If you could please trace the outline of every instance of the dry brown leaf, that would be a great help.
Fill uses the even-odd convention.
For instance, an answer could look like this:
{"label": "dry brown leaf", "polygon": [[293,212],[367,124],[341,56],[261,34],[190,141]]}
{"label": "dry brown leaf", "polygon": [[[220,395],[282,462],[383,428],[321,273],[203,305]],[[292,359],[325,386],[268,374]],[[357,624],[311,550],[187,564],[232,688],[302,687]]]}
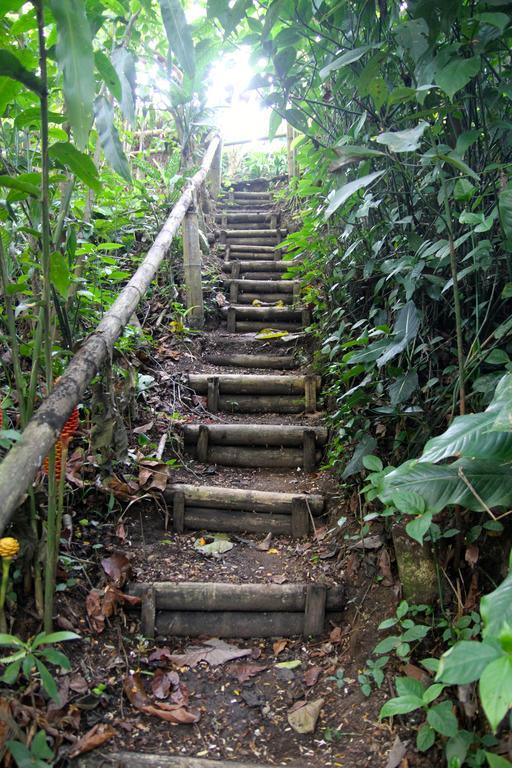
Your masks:
{"label": "dry brown leaf", "polygon": [[188,724],[198,722],[200,718],[200,713],[194,710],[189,710],[179,704],[171,705],[161,702],[152,703],[145,691],[141,682],[140,676],[128,674],[124,681],[123,689],[132,706],[148,715],[154,716],[169,722],[180,724]]}
{"label": "dry brown leaf", "polygon": [[401,669],[406,676],[414,679],[428,686],[430,684],[431,680],[427,672],[424,670],[410,663],[406,663]]}
{"label": "dry brown leaf", "polygon": [[341,627],[334,627],[331,631],[329,637],[330,642],[333,643],[337,643],[341,642],[342,636],[342,631]]}
{"label": "dry brown leaf", "polygon": [[307,687],[311,687],[315,685],[323,671],[321,667],[317,666],[314,666],[307,669],[303,676],[304,683]]}
{"label": "dry brown leaf", "polygon": [[394,582],[393,576],[391,570],[391,562],[389,553],[387,549],[383,548],[379,553],[377,563],[382,580],[382,586],[393,586]]}
{"label": "dry brown leaf", "polygon": [[299,734],[306,734],[313,733],[315,729],[321,709],[325,700],[321,698],[311,702],[299,701],[288,711],[288,721],[291,727]]}
{"label": "dry brown leaf", "polygon": [[407,745],[401,741],[402,740],[397,735],[390,751],[386,765],[386,768],[397,768],[401,765],[402,761],[406,754],[407,750]]}
{"label": "dry brown leaf", "polygon": [[228,671],[233,676],[241,683],[245,682],[268,668],[267,666],[259,664],[240,663],[231,666]]}
{"label": "dry brown leaf", "polygon": [[173,671],[165,671],[159,668],[156,671],[154,676],[151,681],[151,690],[155,697],[159,699],[166,699],[168,696],[171,690],[178,687],[180,683],[179,675]]}
{"label": "dry brown leaf", "polygon": [[479,557],[479,549],[477,545],[473,544],[467,546],[465,554],[465,561],[469,564],[471,568],[475,568],[474,567],[478,561]]}
{"label": "dry brown leaf", "polygon": [[103,632],[104,629],[105,617],[102,610],[101,599],[101,593],[96,589],[92,589],[88,594],[86,600],[86,609],[90,624],[93,630],[99,633]]}
{"label": "dry brown leaf", "polygon": [[217,639],[213,639],[206,642],[204,646],[198,647],[190,646],[184,654],[171,654],[167,659],[178,666],[188,666],[192,668],[202,661],[206,662],[211,666],[217,666],[235,659],[251,655],[251,649],[241,649],[228,644],[221,640]]}
{"label": "dry brown leaf", "polygon": [[268,533],[266,537],[260,542],[256,545],[256,549],[260,551],[269,551],[271,545],[272,539],[272,533]]}
{"label": "dry brown leaf", "polygon": [[131,571],[131,563],[125,554],[118,552],[106,558],[102,559],[101,564],[104,571],[114,585],[115,586],[120,588],[126,583]]}
{"label": "dry brown leaf", "polygon": [[284,584],[287,580],[287,576],[283,574],[279,574],[281,575],[273,575],[271,579],[273,583],[278,584]]}
{"label": "dry brown leaf", "polygon": [[273,651],[275,656],[277,656],[286,648],[288,644],[288,640],[283,639],[279,640],[278,640],[273,643]]}
{"label": "dry brown leaf", "polygon": [[147,423],[135,428],[132,430],[134,434],[142,434],[152,429],[154,422],[155,421],[151,421]]}
{"label": "dry brown leaf", "polygon": [[104,744],[118,734],[111,725],[103,723],[98,723],[92,728],[82,737],[75,742],[69,754],[70,759],[90,751]]}

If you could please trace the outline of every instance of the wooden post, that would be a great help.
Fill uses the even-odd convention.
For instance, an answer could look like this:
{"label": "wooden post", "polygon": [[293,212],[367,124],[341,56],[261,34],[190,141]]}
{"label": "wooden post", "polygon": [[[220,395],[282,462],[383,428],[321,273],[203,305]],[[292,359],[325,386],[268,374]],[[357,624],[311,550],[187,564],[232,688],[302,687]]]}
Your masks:
{"label": "wooden post", "polygon": [[202,463],[207,463],[208,459],[209,430],[207,426],[202,424],[199,428],[199,433],[197,443],[197,456],[198,460]]}
{"label": "wooden post", "polygon": [[240,259],[235,261],[231,262],[231,277],[234,279],[238,279],[240,276],[241,267],[241,263]]}
{"label": "wooden post", "polygon": [[293,304],[298,304],[300,301],[300,285],[299,281],[294,281],[293,286]]}
{"label": "wooden post", "polygon": [[303,497],[295,497],[292,502],[291,525],[291,535],[295,538],[301,538],[308,535],[310,526],[309,513],[306,501]]}
{"label": "wooden post", "polygon": [[142,593],[141,616],[141,627],[143,636],[152,640],[155,636],[156,603],[156,597],[154,585],[145,585]]}
{"label": "wooden post", "polygon": [[212,413],[217,413],[219,408],[219,376],[213,376],[208,378],[207,387],[207,404],[208,410]]}
{"label": "wooden post", "polygon": [[327,592],[325,585],[309,584],[307,588],[305,609],[304,616],[304,635],[317,635],[323,632],[325,617],[326,594]]}
{"label": "wooden post", "polygon": [[305,308],[303,308],[301,314],[301,323],[303,328],[308,327],[311,323],[311,313],[309,309]]}
{"label": "wooden post", "polygon": [[237,282],[232,282],[230,285],[230,303],[235,304],[238,302],[238,296],[239,286]]}
{"label": "wooden post", "polygon": [[316,410],[316,387],[317,377],[314,375],[310,374],[305,376],[304,386],[305,398],[305,413],[314,413]]}
{"label": "wooden post", "polygon": [[219,195],[221,184],[222,162],[222,141],[220,141],[216,151],[210,168],[209,181],[209,190],[212,197],[215,198]]}
{"label": "wooden post", "polygon": [[187,308],[191,310],[188,316],[189,327],[202,328],[204,324],[204,312],[202,286],[202,258],[199,241],[198,215],[193,204],[184,217],[182,226],[183,238],[183,262],[186,291],[186,300]]}
{"label": "wooden post", "polygon": [[305,472],[312,472],[315,470],[316,462],[316,434],[314,429],[305,429],[303,435],[303,468]]}
{"label": "wooden post", "polygon": [[270,218],[270,223],[269,228],[272,229],[276,229],[278,224],[278,219],[277,214],[273,213]]}
{"label": "wooden post", "polygon": [[185,515],[185,495],[181,491],[174,494],[173,503],[173,530],[177,533],[183,533],[185,527],[184,523]]}
{"label": "wooden post", "polygon": [[236,333],[236,309],[233,307],[229,307],[227,313],[227,331],[230,333]]}

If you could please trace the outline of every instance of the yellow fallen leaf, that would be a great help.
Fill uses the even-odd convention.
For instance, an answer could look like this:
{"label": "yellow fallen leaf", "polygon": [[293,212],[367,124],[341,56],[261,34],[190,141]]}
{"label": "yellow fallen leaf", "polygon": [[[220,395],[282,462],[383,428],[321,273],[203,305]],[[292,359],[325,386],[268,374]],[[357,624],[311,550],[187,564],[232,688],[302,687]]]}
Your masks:
{"label": "yellow fallen leaf", "polygon": [[252,305],[255,306],[261,306],[262,302],[260,300],[256,299],[255,298],[252,302]]}
{"label": "yellow fallen leaf", "polygon": [[271,548],[268,550],[268,554],[278,554],[279,550],[275,548]]}
{"label": "yellow fallen leaf", "polygon": [[284,337],[288,335],[288,331],[280,331],[275,329],[269,328],[265,328],[267,329],[263,329],[256,334],[256,338],[265,340]]}

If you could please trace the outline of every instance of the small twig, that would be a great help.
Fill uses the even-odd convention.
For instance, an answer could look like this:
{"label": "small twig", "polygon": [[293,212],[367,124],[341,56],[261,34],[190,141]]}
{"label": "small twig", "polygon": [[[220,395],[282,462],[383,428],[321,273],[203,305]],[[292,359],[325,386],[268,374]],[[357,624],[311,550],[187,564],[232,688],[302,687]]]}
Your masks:
{"label": "small twig", "polygon": [[471,483],[467,478],[462,468],[458,468],[458,475],[463,481],[473,495],[495,522],[497,519],[496,517],[488,506],[483,500],[477,492]]}
{"label": "small twig", "polygon": [[308,500],[306,495],[305,500],[305,501],[310,519],[314,534],[314,537],[317,542],[318,540],[317,531],[314,519]]}
{"label": "small twig", "polygon": [[168,432],[165,432],[161,437],[158,445],[157,450],[155,455],[158,460],[161,460],[164,452],[168,436]]}

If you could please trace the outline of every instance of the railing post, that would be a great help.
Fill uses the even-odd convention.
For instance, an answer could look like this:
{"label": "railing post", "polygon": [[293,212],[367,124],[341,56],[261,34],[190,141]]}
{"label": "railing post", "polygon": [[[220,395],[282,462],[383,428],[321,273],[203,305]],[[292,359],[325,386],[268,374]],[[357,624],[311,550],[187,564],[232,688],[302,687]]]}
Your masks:
{"label": "railing post", "polygon": [[219,144],[213,159],[210,170],[208,188],[213,199],[216,199],[220,191],[221,186],[222,164],[222,141],[219,141]]}
{"label": "railing post", "polygon": [[200,329],[204,324],[204,312],[202,286],[202,257],[199,240],[198,216],[195,204],[192,204],[184,217],[182,226],[183,242],[183,263],[186,292],[186,306],[190,311],[187,317],[187,323],[191,328]]}
{"label": "railing post", "polygon": [[295,137],[293,128],[288,122],[286,126],[287,130],[287,147],[288,169],[288,176],[290,180],[297,175],[296,151],[292,144]]}

